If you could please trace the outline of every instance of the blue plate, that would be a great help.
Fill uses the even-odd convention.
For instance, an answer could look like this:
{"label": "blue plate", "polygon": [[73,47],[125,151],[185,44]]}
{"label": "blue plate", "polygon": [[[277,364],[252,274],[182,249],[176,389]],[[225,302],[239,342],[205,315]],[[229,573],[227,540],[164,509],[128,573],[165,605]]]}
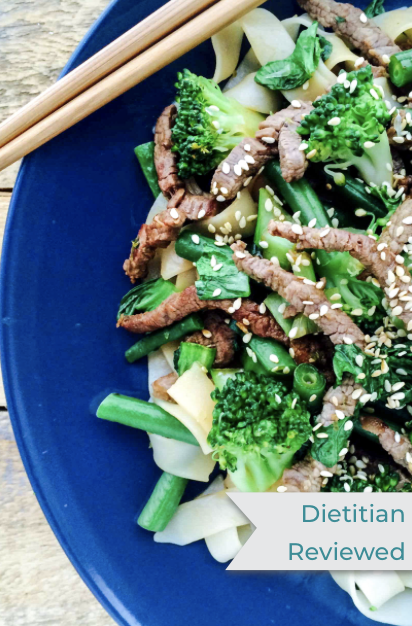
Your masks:
{"label": "blue plate", "polygon": [[[249,574],[225,572],[225,567],[213,561],[202,541],[184,548],[153,543],[152,534],[137,527],[135,519],[158,477],[145,434],[96,419],[92,413],[107,391],[122,390],[147,398],[147,364],[127,365],[123,352],[134,340],[125,332],[114,329],[118,301],[130,286],[121,268],[132,241],[153,200],[132,152],[135,145],[152,139],[152,128],[163,107],[173,101],[176,70],[186,67],[210,77],[213,72],[211,47],[208,42],[75,126],[25,159],[18,178],[8,219],[3,249],[1,284],[3,369],[8,405],[21,455],[38,500],[61,545],[88,586],[117,622],[125,626],[262,626],[285,623],[312,626],[367,625],[371,622],[358,613],[348,596],[336,586],[328,574]],[[65,71],[76,66],[164,3],[160,0],[117,0],[103,15],[72,58]],[[281,19],[293,14],[298,8],[285,1],[267,3]]]}

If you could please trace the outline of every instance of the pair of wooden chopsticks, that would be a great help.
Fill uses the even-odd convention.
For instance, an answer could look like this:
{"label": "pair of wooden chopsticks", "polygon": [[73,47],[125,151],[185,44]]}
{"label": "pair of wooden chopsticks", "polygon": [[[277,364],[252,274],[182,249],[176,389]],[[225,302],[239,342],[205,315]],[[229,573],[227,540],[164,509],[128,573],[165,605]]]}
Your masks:
{"label": "pair of wooden chopsticks", "polygon": [[263,0],[171,0],[169,2],[56,83],[0,125],[0,171],[61,133],[212,36],[254,8],[262,4]]}

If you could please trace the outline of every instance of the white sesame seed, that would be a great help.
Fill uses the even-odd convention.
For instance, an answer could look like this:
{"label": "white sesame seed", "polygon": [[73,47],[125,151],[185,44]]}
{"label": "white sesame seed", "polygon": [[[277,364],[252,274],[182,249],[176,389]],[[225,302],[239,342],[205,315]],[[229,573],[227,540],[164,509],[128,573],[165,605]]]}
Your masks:
{"label": "white sesame seed", "polygon": [[378,94],[377,93],[375,89],[371,88],[370,91],[370,93],[374,99],[378,100],[380,99]]}
{"label": "white sesame seed", "polygon": [[392,310],[393,315],[397,316],[401,315],[403,311],[403,307],[401,306],[397,306]]}
{"label": "white sesame seed", "polygon": [[328,438],[328,434],[326,433],[319,433],[315,436],[320,439],[324,439]]}
{"label": "white sesame seed", "polygon": [[173,219],[179,219],[179,215],[176,209],[174,208],[173,207],[170,211],[170,214]]}
{"label": "white sesame seed", "polygon": [[323,238],[324,237],[328,235],[330,231],[330,228],[327,228],[319,232],[319,237]]}
{"label": "white sesame seed", "polygon": [[301,104],[299,100],[292,100],[291,103],[292,107],[297,108],[301,108]]}
{"label": "white sesame seed", "polygon": [[398,375],[402,375],[407,376],[407,371],[402,368],[398,368],[397,370],[396,368],[396,372]]}
{"label": "white sesame seed", "polygon": [[352,429],[353,427],[353,422],[350,420],[349,420],[345,423],[344,427],[344,431],[348,431]]}
{"label": "white sesame seed", "polygon": [[245,157],[245,161],[249,164],[255,164],[255,160],[253,156],[248,154],[246,154]]}
{"label": "white sesame seed", "polygon": [[217,201],[220,202],[225,202],[226,200],[226,198],[222,195],[218,195],[216,198]]}
{"label": "white sesame seed", "polygon": [[202,333],[205,338],[211,338],[212,336],[212,335],[211,331],[210,331],[206,329],[202,330]]}
{"label": "white sesame seed", "polygon": [[347,77],[347,73],[345,72],[341,72],[337,78],[337,82],[341,84],[343,84],[345,81]]}
{"label": "white sesame seed", "polygon": [[214,233],[216,232],[216,229],[214,225],[213,224],[209,224],[208,227],[208,231],[213,234]]}
{"label": "white sesame seed", "polygon": [[[314,402],[316,400],[317,396],[316,394],[312,394],[309,399],[309,402]],[[320,425],[321,426],[322,426],[321,422]]]}
{"label": "white sesame seed", "polygon": [[306,150],[308,148],[308,144],[304,142],[302,142],[299,146],[298,150],[302,151]]}
{"label": "white sesame seed", "polygon": [[404,258],[402,256],[398,255],[395,257],[395,261],[399,264],[403,264],[404,262]]}
{"label": "white sesame seed", "polygon": [[198,244],[200,243],[200,239],[198,235],[197,234],[193,234],[191,238],[194,244]]}
{"label": "white sesame seed", "polygon": [[213,271],[219,271],[223,266],[223,265],[221,262],[220,264],[216,264],[213,268]]}
{"label": "white sesame seed", "polygon": [[396,136],[392,137],[392,138],[395,143],[403,144],[405,140],[404,137],[399,136]]}
{"label": "white sesame seed", "polygon": [[309,87],[309,81],[307,81],[302,85],[302,89],[304,90],[307,90]]}
{"label": "white sesame seed", "polygon": [[360,397],[359,401],[363,404],[366,404],[371,398],[371,394],[364,394]]}
{"label": "white sesame seed", "polygon": [[307,300],[308,301],[303,301],[303,304],[306,305],[312,305],[314,304],[313,301]]}
{"label": "white sesame seed", "polygon": [[316,224],[317,220],[317,218],[313,218],[313,219],[309,221],[308,225],[310,228],[314,228]]}
{"label": "white sesame seed", "polygon": [[230,172],[230,164],[226,162],[225,161],[222,165],[222,172],[225,174],[229,174]]}
{"label": "white sesame seed", "polygon": [[309,153],[308,152],[306,156],[308,160],[312,158],[316,155],[317,151],[316,149],[312,149]]}
{"label": "white sesame seed", "polygon": [[279,359],[275,354],[271,354],[269,357],[270,361],[275,363],[279,363]]}
{"label": "white sesame seed", "polygon": [[262,313],[262,315],[266,313],[266,306],[264,302],[262,302],[259,306],[259,311],[261,315]]}
{"label": "white sesame seed", "polygon": [[355,79],[353,79],[350,84],[349,93],[352,94],[355,90],[357,86],[357,80]]}
{"label": "white sesame seed", "polygon": [[246,257],[246,254],[240,251],[236,251],[235,254],[236,257],[242,259]]}
{"label": "white sesame seed", "polygon": [[390,57],[388,55],[384,54],[383,54],[381,58],[382,58],[382,61],[386,64],[388,64],[390,61]]}
{"label": "white sesame seed", "polygon": [[357,355],[355,359],[356,363],[359,367],[361,367],[363,366],[364,358],[361,354]]}
{"label": "white sesame seed", "polygon": [[221,290],[222,289],[218,288],[216,289],[215,289],[213,293],[213,297],[219,297],[217,296],[221,295]]}
{"label": "white sesame seed", "polygon": [[306,278],[302,280],[304,284],[313,286],[317,283],[315,283],[311,280]]}
{"label": "white sesame seed", "polygon": [[252,215],[249,215],[247,218],[247,222],[251,222],[257,219],[258,215],[256,214]]}
{"label": "white sesame seed", "polygon": [[344,412],[338,409],[335,412],[336,416],[338,419],[339,420],[345,419],[346,416],[345,416]]}
{"label": "white sesame seed", "polygon": [[357,375],[357,379],[362,380],[366,378],[366,374],[362,372],[363,373],[361,373]]}
{"label": "white sesame seed", "polygon": [[322,290],[324,288],[325,284],[322,280],[320,281],[318,281],[315,285],[318,290]]}
{"label": "white sesame seed", "polygon": [[380,371],[382,370],[374,370],[376,371],[372,372],[371,377],[376,377],[380,376],[382,372]]}
{"label": "white sesame seed", "polygon": [[240,309],[242,304],[242,299],[240,298],[236,298],[233,303],[233,307],[235,310],[239,310]]}
{"label": "white sesame seed", "polygon": [[366,149],[370,149],[374,147],[376,145],[375,142],[369,141],[365,141],[363,145],[364,148]]}
{"label": "white sesame seed", "polygon": [[412,216],[408,216],[402,220],[402,223],[407,225],[411,225],[412,223]]}
{"label": "white sesame seed", "polygon": [[264,241],[260,241],[259,244],[260,247],[264,249],[267,249],[269,246],[268,242]]}
{"label": "white sesame seed", "polygon": [[243,216],[239,222],[240,229],[241,228],[245,228],[246,224],[246,220],[244,216]]}
{"label": "white sesame seed", "polygon": [[363,310],[360,308],[356,309],[355,309],[350,313],[353,315],[358,316],[363,314]]}
{"label": "white sesame seed", "polygon": [[335,126],[339,125],[341,121],[341,118],[336,116],[336,117],[331,118],[327,123],[329,124],[327,125]]}
{"label": "white sesame seed", "polygon": [[246,187],[247,187],[253,179],[253,176],[250,176],[244,181],[243,186]]}
{"label": "white sesame seed", "polygon": [[223,195],[227,195],[228,193],[228,189],[225,187],[221,187],[220,190]]}
{"label": "white sesame seed", "polygon": [[362,388],[358,388],[353,391],[351,395],[352,399],[356,400],[359,399],[363,392],[363,390]]}
{"label": "white sesame seed", "polygon": [[308,316],[310,318],[308,319],[315,320],[317,319],[321,316],[317,313],[313,313]]}
{"label": "white sesame seed", "polygon": [[400,392],[396,393],[391,396],[393,400],[403,400],[405,398],[405,394],[403,392]]}
{"label": "white sesame seed", "polygon": [[350,486],[346,481],[344,484],[344,489],[346,492],[350,492],[351,490]]}
{"label": "white sesame seed", "polygon": [[233,168],[235,175],[240,177],[242,174],[242,169],[239,164],[235,164]]}
{"label": "white sesame seed", "polygon": [[285,486],[281,485],[277,487],[277,492],[282,493],[283,493],[287,491],[287,487]]}
{"label": "white sesame seed", "polygon": [[292,224],[291,229],[294,233],[299,235],[303,235],[303,231],[302,227],[298,224]]}
{"label": "white sesame seed", "polygon": [[219,121],[215,120],[211,122],[213,123],[211,124],[215,127],[213,128],[219,129],[220,126]]}
{"label": "white sesame seed", "polygon": [[262,137],[262,141],[264,141],[266,143],[271,144],[275,143],[275,139],[271,137],[265,136],[266,137]]}
{"label": "white sesame seed", "polygon": [[353,340],[349,337],[348,336],[344,336],[343,339],[344,343],[348,345],[349,345],[353,344]]}
{"label": "white sesame seed", "polygon": [[293,327],[290,331],[289,334],[289,338],[293,339],[294,338],[295,338],[298,331],[298,329],[297,327]]}
{"label": "white sesame seed", "polygon": [[326,305],[322,305],[320,308],[320,316],[322,316],[326,315],[329,309],[330,308]]}
{"label": "white sesame seed", "polygon": [[380,254],[380,256],[381,260],[385,261],[386,259],[386,254],[383,250]]}
{"label": "white sesame seed", "polygon": [[279,266],[280,265],[279,260],[276,256],[272,256],[270,259],[270,262],[275,265]]}
{"label": "white sesame seed", "polygon": [[243,341],[245,344],[249,343],[252,338],[252,333],[246,333],[243,337]]}
{"label": "white sesame seed", "polygon": [[366,15],[362,12],[359,18],[362,23],[366,24],[368,21],[368,19]]}

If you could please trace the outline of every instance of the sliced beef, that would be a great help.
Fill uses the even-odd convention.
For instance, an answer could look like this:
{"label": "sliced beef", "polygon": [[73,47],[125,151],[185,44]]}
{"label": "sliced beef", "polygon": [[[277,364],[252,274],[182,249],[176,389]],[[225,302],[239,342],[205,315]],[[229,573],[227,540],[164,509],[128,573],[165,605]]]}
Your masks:
{"label": "sliced beef", "polygon": [[[378,242],[368,236],[339,229],[328,228],[320,229],[315,229],[307,227],[297,227],[289,223],[272,221],[269,225],[269,231],[272,235],[281,236],[296,244],[298,250],[309,248],[321,249],[327,251],[347,251],[358,260],[376,277],[387,296],[394,315],[403,320],[407,325],[412,319],[412,301],[400,299],[407,297],[408,290],[412,287],[411,276],[408,269],[404,266],[402,257],[394,254],[389,248],[386,242]],[[398,229],[398,238],[402,232]]]}
{"label": "sliced beef", "polygon": [[365,343],[364,334],[344,312],[332,308],[322,289],[318,289],[311,281],[303,280],[284,270],[265,259],[253,256],[245,251],[246,245],[242,242],[236,242],[231,247],[234,253],[233,257],[238,269],[262,283],[285,298],[296,311],[302,313],[311,319],[316,320],[316,323],[331,340],[334,344],[353,343],[364,349]]}
{"label": "sliced beef", "polygon": [[212,348],[216,348],[216,357],[214,362],[214,366],[226,366],[234,359],[236,347],[236,334],[224,321],[226,316],[219,311],[209,311],[204,315],[205,335],[203,331],[197,331],[185,339],[185,341]]}
{"label": "sliced beef", "polygon": [[316,335],[306,335],[298,339],[291,340],[290,346],[291,350],[291,354],[297,364],[306,363],[314,364],[317,368],[325,377],[329,386],[335,383],[335,377],[332,364],[334,349],[333,345],[328,336],[321,334]]}
{"label": "sliced beef", "polygon": [[177,154],[172,152],[172,130],[175,118],[177,114],[177,109],[175,105],[171,105],[166,107],[158,119],[155,129],[155,135],[154,140],[155,144],[154,157],[155,165],[158,176],[159,186],[164,195],[171,198],[178,189],[183,187],[183,182],[178,178],[177,159]]}
{"label": "sliced beef", "polygon": [[318,461],[314,460],[309,454],[303,460],[297,463],[290,468],[284,471],[282,479],[282,486],[285,487],[287,492],[320,492],[325,476],[322,476],[321,472],[327,472],[328,477],[336,472],[336,466],[332,468],[328,468]]}
{"label": "sliced beef", "polygon": [[388,138],[391,145],[398,150],[402,151],[409,150],[412,145],[412,133],[407,129],[412,127],[411,110],[400,108],[395,111],[391,124],[387,131]]}
{"label": "sliced beef", "polygon": [[168,391],[174,384],[177,380],[178,376],[175,372],[171,372],[171,373],[160,378],[153,382],[152,387],[152,396],[159,399],[171,402],[175,402],[168,393]]}
{"label": "sliced beef", "polygon": [[265,164],[277,154],[277,146],[273,145],[265,144],[253,138],[246,138],[234,148],[216,170],[213,176],[211,190],[217,196],[220,201],[233,199],[236,195]]}
{"label": "sliced beef", "polygon": [[400,51],[399,47],[371,20],[364,15],[363,11],[347,3],[340,3],[333,0],[298,0],[301,7],[309,14],[312,19],[317,20],[324,28],[331,28],[339,35],[349,40],[353,47],[361,51],[364,56],[374,65],[386,67],[388,65],[390,56]]}
{"label": "sliced beef", "polygon": [[404,246],[412,236],[412,199],[408,198],[399,206],[391,218],[390,222],[382,232],[379,243],[386,243],[389,249],[395,254],[400,254],[402,251]]}
{"label": "sliced beef", "polygon": [[[354,414],[359,397],[365,392],[361,385],[355,382],[351,376],[346,376],[341,385],[335,388],[331,387],[324,396],[322,410],[318,420],[324,427],[328,426],[342,418],[342,413],[346,416],[350,416]],[[355,400],[352,396],[355,391]],[[358,391],[361,390],[362,394]]]}
{"label": "sliced beef", "polygon": [[395,462],[404,467],[412,474],[412,445],[408,437],[398,434],[388,426],[380,419],[373,416],[362,416],[361,421],[362,427],[366,430],[378,436],[380,443],[384,449],[391,455]]}
{"label": "sliced beef", "polygon": [[300,106],[290,106],[270,116],[264,121],[260,125],[255,138],[247,138],[234,148],[225,160],[219,165],[212,179],[212,192],[222,200],[232,199],[266,163],[279,153],[283,177],[289,182],[297,180],[303,176],[307,166],[306,157],[304,153],[298,149],[302,139],[296,132],[296,128],[305,115],[313,108],[311,103],[302,101],[296,101]]}
{"label": "sliced beef", "polygon": [[117,326],[122,327],[134,333],[145,333],[169,326],[190,314],[204,310],[221,310],[231,315],[235,320],[244,324],[245,319],[249,320],[249,330],[254,334],[273,338],[288,345],[289,340],[272,315],[266,312],[259,313],[259,305],[249,300],[200,300],[197,295],[196,287],[193,285],[180,292],[173,294],[154,310],[131,316],[120,316]]}

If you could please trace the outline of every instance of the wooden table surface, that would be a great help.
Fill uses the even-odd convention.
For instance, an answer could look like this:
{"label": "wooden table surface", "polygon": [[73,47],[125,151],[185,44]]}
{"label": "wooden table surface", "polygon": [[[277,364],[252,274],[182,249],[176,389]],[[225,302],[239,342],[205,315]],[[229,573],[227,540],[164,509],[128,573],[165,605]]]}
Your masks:
{"label": "wooden table surface", "polygon": [[[57,542],[42,513],[25,474],[9,422],[3,388],[0,376],[0,626],[113,626],[114,623],[82,582]],[[109,0],[0,0],[0,122],[54,81],[78,43],[107,4]],[[18,167],[17,164],[0,173],[0,246],[8,207]]]}

